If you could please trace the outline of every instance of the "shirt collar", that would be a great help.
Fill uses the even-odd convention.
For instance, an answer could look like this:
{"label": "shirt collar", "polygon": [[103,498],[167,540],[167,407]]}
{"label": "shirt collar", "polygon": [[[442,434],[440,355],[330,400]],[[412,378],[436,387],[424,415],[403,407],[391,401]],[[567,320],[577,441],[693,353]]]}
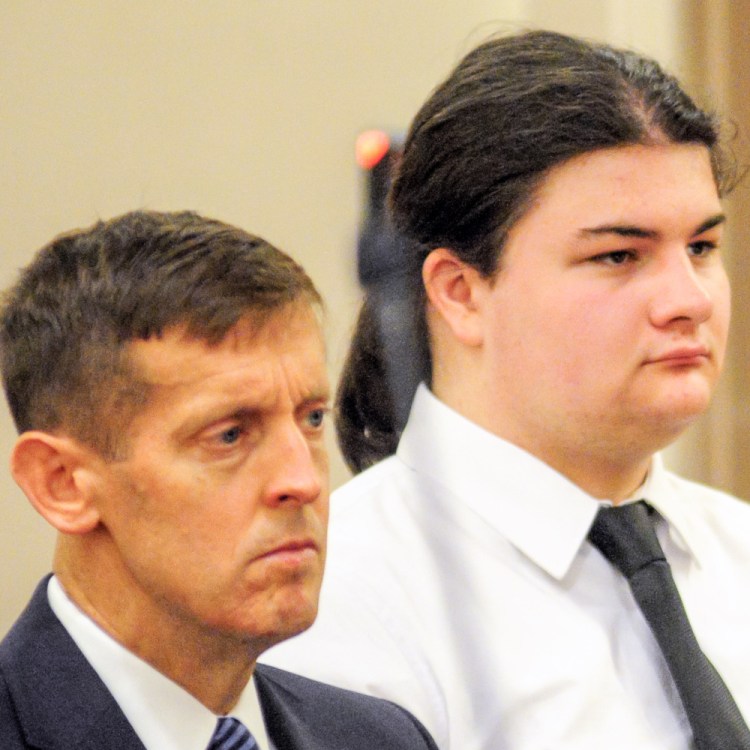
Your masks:
{"label": "shirt collar", "polygon": [[[48,586],[48,597],[51,608],[106,686],[147,749],[170,750],[205,750],[215,729],[217,716],[188,692],[117,642],[76,606],[66,594],[57,578],[53,575]],[[256,738],[260,748],[269,748],[259,701],[253,680],[250,680],[231,714],[244,723]]]}
{"label": "shirt collar", "polygon": [[637,494],[649,502],[666,522],[669,538],[681,550],[692,557],[699,566],[710,553],[706,540],[705,530],[701,522],[697,520],[697,514],[692,514],[686,505],[687,501],[683,493],[678,493],[676,483],[682,481],[665,469],[661,456],[657,453],[652,460],[652,465],[647,481]]}
{"label": "shirt collar", "polygon": [[438,482],[536,564],[559,581],[566,573],[587,535],[599,505],[597,501],[565,477],[529,453],[485,430],[439,401],[423,383],[417,390],[409,420],[396,453],[405,464]]}
{"label": "shirt collar", "polygon": [[[422,383],[416,393],[410,417],[398,447],[397,456],[409,467],[430,477],[448,490],[457,502],[463,503],[537,565],[558,581],[565,576],[587,536],[597,511],[606,501],[596,499],[536,457],[480,427],[453,410],[434,396]],[[702,536],[675,490],[674,478],[664,467],[659,454],[653,457],[647,478],[630,499],[646,499],[668,523],[668,533],[676,545],[699,561]]]}

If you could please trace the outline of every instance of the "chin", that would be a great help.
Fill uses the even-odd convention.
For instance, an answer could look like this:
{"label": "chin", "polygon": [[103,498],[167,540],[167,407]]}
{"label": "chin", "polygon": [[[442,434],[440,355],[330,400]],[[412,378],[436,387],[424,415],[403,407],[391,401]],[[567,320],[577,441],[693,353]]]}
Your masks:
{"label": "chin", "polygon": [[683,422],[690,423],[705,413],[710,405],[711,399],[711,393],[707,391],[693,394],[685,394],[680,398],[676,400],[671,410],[669,410],[675,420]]}
{"label": "chin", "polygon": [[311,614],[302,614],[295,618],[289,618],[283,617],[273,623],[269,623],[267,627],[263,629],[263,632],[254,632],[251,637],[256,645],[260,640],[263,644],[263,650],[270,648],[299,634],[310,628],[314,622],[315,618],[315,613]]}
{"label": "chin", "polygon": [[268,644],[267,647],[302,632],[310,627],[314,621],[318,612],[319,582],[306,584],[284,585],[275,589],[249,595],[236,602],[234,607],[218,611],[213,611],[206,620],[214,630],[237,636],[244,640]]}
{"label": "chin", "polygon": [[[647,422],[650,426],[650,430],[654,437],[656,446],[653,450],[661,450],[669,445],[682,435],[698,418],[704,414],[708,406],[708,401],[697,403],[673,405],[662,410],[651,410],[647,416]],[[646,429],[644,429],[644,438],[645,440]]]}
{"label": "chin", "polygon": [[714,389],[713,384],[702,378],[697,382],[688,381],[680,385],[675,385],[657,394],[647,402],[646,409],[656,412],[659,417],[667,422],[688,423],[700,416],[708,409]]}
{"label": "chin", "polygon": [[272,636],[277,634],[281,640],[294,636],[308,629],[314,623],[318,609],[318,594],[317,589],[314,595],[302,591],[288,592],[276,598],[273,603],[273,610],[269,612],[266,621],[268,634]]}
{"label": "chin", "polygon": [[280,621],[288,624],[289,628],[299,631],[306,629],[311,626],[317,616],[318,606],[318,598],[316,595],[313,599],[305,598],[304,601],[299,601],[293,602],[279,611],[278,616]]}

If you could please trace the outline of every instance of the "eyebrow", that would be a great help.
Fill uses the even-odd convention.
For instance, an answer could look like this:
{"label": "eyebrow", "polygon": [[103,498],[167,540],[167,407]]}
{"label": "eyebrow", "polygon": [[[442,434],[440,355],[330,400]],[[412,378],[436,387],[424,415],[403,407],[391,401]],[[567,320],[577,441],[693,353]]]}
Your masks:
{"label": "eyebrow", "polygon": [[303,399],[298,408],[307,408],[314,404],[321,404],[324,409],[328,410],[332,409],[331,401],[332,399],[332,394],[330,388],[321,389],[319,388],[312,391]]}
{"label": "eyebrow", "polygon": [[[578,234],[583,237],[589,237],[612,234],[622,237],[630,237],[652,239],[658,238],[660,233],[658,231],[632,225],[621,225],[614,224],[610,225],[602,225],[594,227],[581,229]],[[697,236],[725,222],[726,218],[725,214],[720,213],[708,218],[697,227],[691,236]]]}

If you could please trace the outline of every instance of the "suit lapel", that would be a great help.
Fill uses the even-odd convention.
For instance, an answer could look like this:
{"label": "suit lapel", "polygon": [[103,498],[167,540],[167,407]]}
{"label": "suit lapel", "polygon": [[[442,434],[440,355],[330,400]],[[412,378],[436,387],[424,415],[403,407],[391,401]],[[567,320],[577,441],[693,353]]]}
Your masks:
{"label": "suit lapel", "polygon": [[309,714],[310,706],[305,706],[304,698],[292,690],[289,685],[281,684],[269,670],[262,665],[257,665],[254,677],[268,734],[275,747],[281,750],[332,750],[331,745],[324,740],[315,737],[319,732],[314,732],[306,718]]}
{"label": "suit lapel", "polygon": [[47,578],[41,582],[28,606],[5,639],[0,657],[0,663],[27,741],[33,746],[47,750],[100,750],[105,747],[116,747],[120,750],[144,750],[144,747],[107,689],[47,604]]}

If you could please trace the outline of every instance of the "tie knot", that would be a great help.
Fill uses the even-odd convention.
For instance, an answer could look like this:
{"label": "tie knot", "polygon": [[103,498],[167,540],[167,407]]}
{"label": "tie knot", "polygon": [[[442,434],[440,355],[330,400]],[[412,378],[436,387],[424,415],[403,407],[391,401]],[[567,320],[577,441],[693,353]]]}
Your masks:
{"label": "tie knot", "polygon": [[628,578],[645,566],[653,562],[665,560],[664,554],[657,538],[654,526],[650,517],[650,507],[642,500],[637,502],[613,507],[601,507],[598,512],[588,536],[591,543],[599,549],[606,558]]}
{"label": "tie knot", "polygon": [[257,743],[252,735],[242,722],[232,717],[220,717],[217,721],[217,725],[207,750],[258,750]]}

